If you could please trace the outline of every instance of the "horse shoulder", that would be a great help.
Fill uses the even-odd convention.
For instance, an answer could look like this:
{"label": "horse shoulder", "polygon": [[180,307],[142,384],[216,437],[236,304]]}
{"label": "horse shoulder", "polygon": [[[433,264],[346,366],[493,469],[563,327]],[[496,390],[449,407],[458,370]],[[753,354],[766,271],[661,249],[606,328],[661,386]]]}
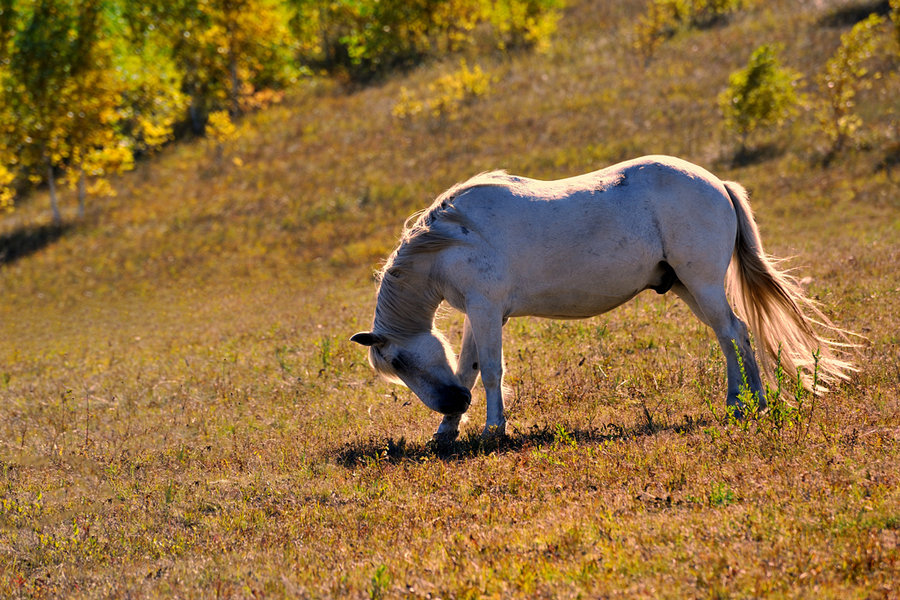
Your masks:
{"label": "horse shoulder", "polygon": [[440,254],[435,263],[433,272],[435,281],[441,286],[444,297],[451,306],[464,311],[465,296],[475,294],[499,300],[509,291],[509,256],[476,238],[472,243],[461,244],[448,248]]}

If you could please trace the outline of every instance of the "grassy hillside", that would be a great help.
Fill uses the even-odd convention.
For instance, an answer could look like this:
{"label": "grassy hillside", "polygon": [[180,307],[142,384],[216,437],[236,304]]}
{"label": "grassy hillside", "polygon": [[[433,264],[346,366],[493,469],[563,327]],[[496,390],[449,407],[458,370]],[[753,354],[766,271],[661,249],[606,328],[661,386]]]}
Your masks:
{"label": "grassy hillside", "polygon": [[[631,49],[632,25],[643,3],[622,2],[571,2],[548,53],[469,56],[495,79],[488,94],[462,106],[456,117],[399,119],[390,114],[403,89],[425,96],[432,81],[459,68],[458,56],[350,93],[327,81],[311,82],[275,107],[247,118],[221,161],[205,142],[176,144],[115,182],[117,197],[93,202],[88,218],[59,230],[48,226],[47,199],[39,193],[0,222],[0,595],[18,597],[674,597],[896,597],[900,562],[900,177],[897,164],[897,66],[859,99],[866,126],[862,143],[825,165],[826,143],[808,109],[781,129],[758,139],[758,157],[735,166],[736,139],[722,128],[715,97],[757,45],[780,42],[783,62],[805,74],[804,91],[815,94],[814,77],[854,21],[847,2],[764,2],[708,29],[678,33],[647,63]],[[505,329],[510,437],[485,444],[478,437],[484,417],[480,386],[461,440],[447,449],[428,443],[439,420],[410,393],[376,379],[349,335],[370,325],[374,299],[373,271],[394,244],[404,218],[457,180],[494,167],[543,179],[573,175],[648,152],[679,155],[749,187],[767,252],[786,257],[837,324],[864,335],[852,380],[819,398],[783,391],[794,410],[786,423],[767,416],[738,425],[722,422],[726,370],[714,338],[675,297],[647,293],[608,315],[576,323],[517,319]],[[458,341],[461,321],[450,313],[440,321]]]}

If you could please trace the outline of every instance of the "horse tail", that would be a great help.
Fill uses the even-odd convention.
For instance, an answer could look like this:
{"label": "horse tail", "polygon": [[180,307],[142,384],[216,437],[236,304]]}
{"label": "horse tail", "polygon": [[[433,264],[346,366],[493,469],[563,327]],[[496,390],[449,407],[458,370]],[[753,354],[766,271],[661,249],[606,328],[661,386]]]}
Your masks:
{"label": "horse tail", "polygon": [[[736,212],[738,224],[735,247],[726,283],[738,314],[746,321],[760,349],[761,359],[771,377],[774,360],[778,360],[789,378],[798,373],[808,389],[814,387],[814,380],[820,390],[826,390],[828,385],[848,378],[849,372],[857,369],[841,356],[843,349],[856,347],[847,340],[852,333],[835,326],[818,307],[816,302],[806,296],[795,278],[788,273],[777,268],[779,260],[764,254],[757,225],[753,217],[746,190],[739,183],[723,182]],[[840,337],[842,342],[833,341],[816,332],[814,325]]]}

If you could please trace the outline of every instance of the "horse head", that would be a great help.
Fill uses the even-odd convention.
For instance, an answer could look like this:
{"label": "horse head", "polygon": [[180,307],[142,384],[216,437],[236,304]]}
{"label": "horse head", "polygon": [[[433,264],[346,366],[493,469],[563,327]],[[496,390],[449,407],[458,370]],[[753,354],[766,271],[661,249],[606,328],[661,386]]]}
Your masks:
{"label": "horse head", "polygon": [[369,348],[369,361],[373,368],[388,380],[404,384],[414,392],[426,406],[437,412],[447,415],[455,415],[465,413],[471,401],[471,391],[462,385],[455,373],[456,358],[447,341],[438,332],[430,331],[403,338],[399,338],[372,332],[361,332],[352,336],[350,340]]}

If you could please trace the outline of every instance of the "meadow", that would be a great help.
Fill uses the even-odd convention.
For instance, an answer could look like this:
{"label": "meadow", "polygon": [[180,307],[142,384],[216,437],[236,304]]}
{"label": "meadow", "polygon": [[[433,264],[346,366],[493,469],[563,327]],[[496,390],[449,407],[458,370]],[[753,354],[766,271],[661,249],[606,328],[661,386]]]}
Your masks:
{"label": "meadow", "polygon": [[[435,60],[360,88],[321,78],[307,80],[279,104],[246,117],[222,149],[204,140],[182,140],[112,181],[116,196],[93,201],[81,221],[65,196],[64,226],[51,225],[45,192],[36,193],[0,222],[0,596],[16,598],[900,598],[900,118],[898,65],[884,59],[883,76],[857,99],[864,126],[856,143],[826,161],[827,144],[809,107],[754,140],[755,152],[736,161],[737,141],[723,126],[716,97],[760,43],[781,44],[783,62],[804,75],[800,92],[815,97],[815,76],[852,24],[886,3],[776,0],[753,5],[710,27],[678,32],[647,59],[633,50],[633,25],[644,3],[571,1],[545,52],[483,52],[465,57],[491,78],[489,90],[447,114],[401,118],[392,113],[404,89],[425,98],[431,83],[459,68],[459,57]],[[483,441],[484,400],[479,384],[459,441],[439,447],[430,440],[439,419],[408,390],[378,380],[349,336],[371,325],[376,269],[395,243],[404,219],[455,182],[495,167],[538,178],[565,177],[651,152],[681,156],[748,187],[767,252],[783,257],[836,324],[860,334],[852,378],[819,397],[796,389],[789,374],[779,385],[780,409],[736,423],[724,417],[725,366],[715,338],[676,297],[646,292],[612,313],[584,321],[512,320],[505,329],[509,436]],[[461,336],[460,316],[446,311],[439,322],[456,344]]]}

